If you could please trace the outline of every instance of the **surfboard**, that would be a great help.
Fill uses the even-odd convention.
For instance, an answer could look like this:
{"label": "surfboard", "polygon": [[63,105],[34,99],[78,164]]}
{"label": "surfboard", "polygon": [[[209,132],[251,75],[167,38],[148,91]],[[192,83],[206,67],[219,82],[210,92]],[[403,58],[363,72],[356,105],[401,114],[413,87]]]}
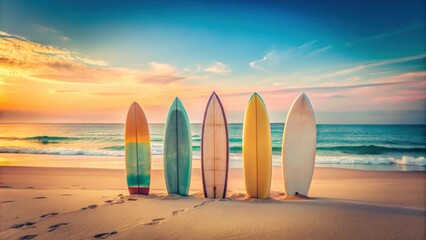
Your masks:
{"label": "surfboard", "polygon": [[188,195],[190,185],[192,157],[192,146],[190,125],[186,111],[180,100],[177,97],[172,104],[169,111],[165,127],[164,141],[163,145],[164,151],[163,158],[164,156],[164,172],[168,194],[177,194],[185,196]]}
{"label": "surfboard", "polygon": [[285,191],[286,195],[302,195],[307,196],[311,183],[315,164],[316,146],[316,123],[313,109],[309,100],[305,93],[301,93],[294,101],[291,106],[286,120],[283,138],[282,153],[282,162]]}
{"label": "surfboard", "polygon": [[204,194],[205,198],[225,198],[226,196],[227,183],[229,160],[229,154],[228,131],[226,116],[221,101],[215,92],[213,92],[210,97],[205,110],[202,128],[201,149],[201,162],[202,178]]}
{"label": "surfboard", "polygon": [[128,111],[125,127],[125,154],[126,172],[128,188],[130,194],[141,194],[148,195],[150,187],[151,159],[151,154],[150,137],[148,123],[145,115],[142,109],[138,103],[133,102]]}
{"label": "surfboard", "polygon": [[260,96],[256,93],[254,93],[249,101],[245,114],[243,128],[243,147],[242,151],[243,157],[243,164],[246,192],[249,197],[256,198],[268,198],[270,193],[272,169],[272,147],[270,125],[268,113],[265,105]]}

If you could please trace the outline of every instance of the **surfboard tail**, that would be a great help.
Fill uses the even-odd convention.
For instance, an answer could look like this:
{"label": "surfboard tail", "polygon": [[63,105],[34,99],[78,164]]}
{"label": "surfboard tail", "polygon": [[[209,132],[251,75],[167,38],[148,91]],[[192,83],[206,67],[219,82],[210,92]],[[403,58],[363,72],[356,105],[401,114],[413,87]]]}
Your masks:
{"label": "surfboard tail", "polygon": [[140,194],[145,195],[149,195],[149,192],[150,188],[148,187],[128,187],[129,193],[132,195]]}

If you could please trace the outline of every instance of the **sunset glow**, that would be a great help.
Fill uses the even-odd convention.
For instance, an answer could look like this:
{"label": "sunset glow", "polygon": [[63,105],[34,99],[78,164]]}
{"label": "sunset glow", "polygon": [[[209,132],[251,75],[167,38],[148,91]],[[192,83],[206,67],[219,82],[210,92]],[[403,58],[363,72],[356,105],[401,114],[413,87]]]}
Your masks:
{"label": "sunset glow", "polygon": [[245,240],[272,239],[396,239],[425,240],[426,220],[426,0],[225,0],[0,0],[0,239],[240,239]]}
{"label": "sunset glow", "polygon": [[[385,26],[382,33],[355,32],[357,36],[349,38],[347,34],[290,32],[299,26],[309,31],[312,18],[324,19],[321,14],[307,17],[290,12],[283,16],[273,10],[269,12],[275,19],[259,12],[254,18],[274,27],[274,32],[255,24],[243,13],[246,9],[231,8],[223,10],[232,12],[248,22],[221,22],[227,18],[216,11],[213,15],[206,7],[195,6],[184,8],[188,15],[184,17],[173,15],[175,9],[164,7],[162,13],[174,16],[167,22],[148,13],[151,6],[147,3],[141,11],[119,19],[111,16],[111,23],[105,20],[99,28],[111,31],[93,31],[100,18],[104,20],[110,18],[102,11],[97,12],[91,17],[84,15],[79,21],[82,26],[66,24],[62,21],[62,15],[54,13],[55,9],[63,9],[73,4],[53,4],[50,10],[35,8],[30,14],[31,4],[21,4],[17,1],[3,1],[0,26],[0,122],[124,122],[126,112],[132,101],[138,101],[145,111],[150,122],[164,122],[169,106],[177,95],[186,106],[191,122],[201,122],[202,113],[211,91],[216,91],[221,97],[231,122],[241,122],[249,96],[254,92],[260,93],[265,100],[273,122],[284,122],[291,100],[302,91],[308,94],[316,111],[319,123],[424,123],[426,70],[424,72],[426,55],[421,41],[407,40],[407,36],[418,36],[425,32],[425,25],[406,21],[405,26]],[[257,35],[258,30],[269,36],[268,41],[261,40]],[[344,31],[345,25],[341,23],[334,31]],[[319,27],[325,29],[330,26],[324,20]],[[82,12],[90,11],[90,7],[79,6]],[[375,54],[367,52],[373,47],[378,49]],[[224,23],[230,31],[222,30]],[[117,21],[124,27],[116,28]],[[21,18],[12,24],[12,18]],[[130,10],[128,6],[118,12]],[[170,31],[166,35],[161,29]],[[205,12],[210,14],[198,16]]]}

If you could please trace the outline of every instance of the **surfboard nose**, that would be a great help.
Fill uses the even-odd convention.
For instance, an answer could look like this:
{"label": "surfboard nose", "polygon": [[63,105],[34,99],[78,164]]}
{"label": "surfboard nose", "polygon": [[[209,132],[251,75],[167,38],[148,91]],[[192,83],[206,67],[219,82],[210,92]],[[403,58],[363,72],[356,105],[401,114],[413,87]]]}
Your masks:
{"label": "surfboard nose", "polygon": [[135,101],[133,101],[129,108],[129,110],[132,109],[137,109],[135,108],[140,107],[138,103]]}
{"label": "surfboard nose", "polygon": [[176,96],[172,103],[170,107],[172,108],[176,108],[178,106],[182,104],[179,98],[177,97]]}
{"label": "surfboard nose", "polygon": [[176,97],[172,105],[173,106],[177,107],[178,108],[183,108],[183,105],[181,101],[178,97]]}
{"label": "surfboard nose", "polygon": [[174,101],[174,103],[180,103],[181,105],[181,101],[177,96]]}
{"label": "surfboard nose", "polygon": [[215,91],[214,90],[210,96],[209,101],[211,101],[213,99],[218,99],[219,98]]}
{"label": "surfboard nose", "polygon": [[305,104],[306,105],[310,108],[313,109],[312,106],[312,105],[309,98],[306,93],[302,92],[301,95],[300,93],[296,100],[297,102],[301,102],[301,104]]}
{"label": "surfboard nose", "polygon": [[254,92],[251,96],[249,100],[249,102],[253,100],[254,99],[259,98],[257,99],[262,99],[258,93],[256,92]]}

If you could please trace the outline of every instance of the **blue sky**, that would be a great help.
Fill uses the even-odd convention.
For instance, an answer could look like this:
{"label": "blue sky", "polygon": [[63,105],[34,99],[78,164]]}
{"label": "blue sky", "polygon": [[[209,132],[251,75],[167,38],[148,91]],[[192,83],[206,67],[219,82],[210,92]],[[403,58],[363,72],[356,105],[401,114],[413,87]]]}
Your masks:
{"label": "blue sky", "polygon": [[[425,7],[424,1],[362,1],[281,1],[263,1],[247,3],[243,1],[226,1],[226,5],[213,2],[185,1],[179,3],[172,1],[161,3],[152,2],[118,1],[6,1],[2,5],[1,28],[5,31],[27,37],[34,41],[80,51],[94,58],[100,58],[117,65],[143,64],[151,60],[168,61],[174,64],[208,62],[217,59],[225,61],[242,71],[248,71],[246,62],[263,57],[268,51],[291,48],[315,41],[318,48],[331,46],[329,54],[333,56],[332,64],[348,64],[358,61],[378,60],[418,54],[424,51],[425,15],[423,11]],[[70,40],[55,39],[54,35],[65,36]],[[43,32],[40,27],[53,30],[58,32]]]}
{"label": "blue sky", "polygon": [[[107,63],[107,68],[148,69],[155,63],[164,63],[181,73],[197,75],[188,84],[198,86],[207,92],[213,90],[214,83],[229,89],[244,86],[243,92],[258,91],[267,93],[276,88],[314,88],[332,85],[369,84],[410,73],[421,74],[425,69],[426,18],[424,1],[230,1],[220,3],[213,1],[44,1],[2,0],[0,4],[0,31],[20,36],[31,42],[71,51],[92,59],[101,60]],[[377,122],[379,118],[368,119],[369,112],[384,111],[403,122],[418,123],[424,122],[425,98],[419,97],[398,104],[382,103],[365,109],[359,101],[353,112],[366,114],[361,122]],[[348,110],[337,106],[317,108],[323,112],[340,112]],[[277,121],[288,107],[281,109],[273,107],[272,118]],[[402,111],[417,112],[403,121],[397,116]],[[315,91],[311,94],[345,95],[336,92]],[[239,118],[243,111],[235,111],[235,122]],[[329,123],[334,116],[320,118]],[[422,80],[416,79],[420,86],[424,92]],[[233,95],[230,89],[224,95]],[[384,89],[374,89],[373,93],[379,92]],[[392,89],[392,95],[399,91]],[[408,94],[401,94],[401,100]],[[270,105],[280,105],[276,101]],[[277,100],[271,96],[271,101]],[[337,105],[331,102],[329,106]]]}

